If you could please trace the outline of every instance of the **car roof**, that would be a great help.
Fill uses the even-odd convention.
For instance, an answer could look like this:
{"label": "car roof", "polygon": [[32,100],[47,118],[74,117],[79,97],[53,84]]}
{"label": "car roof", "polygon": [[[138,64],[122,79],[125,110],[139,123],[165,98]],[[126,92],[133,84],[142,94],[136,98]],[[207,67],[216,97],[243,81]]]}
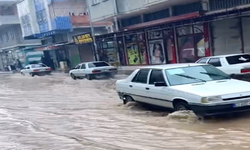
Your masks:
{"label": "car roof", "polygon": [[162,65],[158,65],[148,66],[138,68],[140,69],[168,69],[179,68],[183,67],[198,66],[203,66],[208,64],[204,64],[190,63],[179,63],[177,64],[170,64]]}
{"label": "car roof", "polygon": [[[219,55],[206,57],[202,57],[205,58],[212,58],[225,57],[235,56],[240,55],[250,55],[249,53],[239,53],[237,54],[233,54]],[[201,57],[201,59],[202,59],[202,58]]]}
{"label": "car roof", "polygon": [[104,61],[93,61],[89,62],[83,62],[77,65],[80,65],[85,64],[92,63],[104,62],[107,63]]}

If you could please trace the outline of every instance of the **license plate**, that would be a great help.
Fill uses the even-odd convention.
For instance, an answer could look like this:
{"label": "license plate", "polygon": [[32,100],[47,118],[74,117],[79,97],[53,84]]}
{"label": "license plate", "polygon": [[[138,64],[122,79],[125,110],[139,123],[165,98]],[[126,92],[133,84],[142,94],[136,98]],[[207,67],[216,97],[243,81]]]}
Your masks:
{"label": "license plate", "polygon": [[239,107],[250,106],[250,101],[246,101],[244,102],[236,103],[232,106],[235,107]]}

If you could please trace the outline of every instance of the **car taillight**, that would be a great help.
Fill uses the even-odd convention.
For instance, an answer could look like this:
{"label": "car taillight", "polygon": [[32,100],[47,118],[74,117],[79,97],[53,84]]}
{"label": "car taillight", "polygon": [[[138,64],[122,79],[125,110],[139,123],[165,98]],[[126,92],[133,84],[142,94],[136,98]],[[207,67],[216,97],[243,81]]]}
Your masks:
{"label": "car taillight", "polygon": [[93,70],[92,73],[100,73],[102,71],[98,70]]}
{"label": "car taillight", "polygon": [[51,68],[47,68],[46,71],[51,71]]}
{"label": "car taillight", "polygon": [[33,72],[38,72],[40,70],[35,69],[37,70],[33,70]]}
{"label": "car taillight", "polygon": [[241,73],[249,73],[250,72],[250,68],[248,69],[241,69]]}

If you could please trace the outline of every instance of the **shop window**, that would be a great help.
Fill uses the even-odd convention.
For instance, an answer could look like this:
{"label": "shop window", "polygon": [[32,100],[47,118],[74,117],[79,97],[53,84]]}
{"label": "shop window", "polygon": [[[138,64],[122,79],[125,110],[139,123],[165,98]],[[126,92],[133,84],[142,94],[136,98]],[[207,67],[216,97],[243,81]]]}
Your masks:
{"label": "shop window", "polygon": [[194,3],[185,4],[183,5],[179,5],[173,6],[173,15],[176,16],[184,14],[186,14],[199,11],[202,10],[202,6],[201,2],[196,2]]}
{"label": "shop window", "polygon": [[126,35],[125,38],[126,45],[126,49],[128,64],[131,65],[136,65],[147,64],[147,52],[145,38],[145,34],[143,33],[138,33],[136,34]]}
{"label": "shop window", "polygon": [[184,36],[178,37],[178,44],[179,54],[180,62],[182,63],[186,63],[195,62],[195,54],[194,41],[193,36],[189,35],[191,36]]}
{"label": "shop window", "polygon": [[163,10],[147,14],[144,15],[144,22],[147,22],[160,19],[166,18],[170,16],[169,11],[169,9],[165,9]]}
{"label": "shop window", "polygon": [[166,62],[165,53],[164,44],[162,39],[158,40],[155,40],[149,41],[150,52],[150,56],[151,64],[165,64]]}
{"label": "shop window", "polygon": [[220,58],[211,58],[208,63],[209,64],[210,64],[216,67],[220,67],[221,65]]}

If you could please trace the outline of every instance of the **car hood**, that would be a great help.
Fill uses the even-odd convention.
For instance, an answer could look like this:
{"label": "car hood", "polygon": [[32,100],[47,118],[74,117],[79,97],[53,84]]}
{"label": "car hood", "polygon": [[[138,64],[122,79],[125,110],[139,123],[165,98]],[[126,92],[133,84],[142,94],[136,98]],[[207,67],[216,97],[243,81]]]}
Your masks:
{"label": "car hood", "polygon": [[236,93],[240,93],[249,92],[250,94],[250,88],[249,90],[250,84],[249,82],[248,82],[232,79],[231,80],[219,81],[213,81],[205,83],[194,84],[182,85],[177,86],[173,86],[170,88],[185,92],[190,93],[201,96],[212,96],[223,95],[227,95]]}

